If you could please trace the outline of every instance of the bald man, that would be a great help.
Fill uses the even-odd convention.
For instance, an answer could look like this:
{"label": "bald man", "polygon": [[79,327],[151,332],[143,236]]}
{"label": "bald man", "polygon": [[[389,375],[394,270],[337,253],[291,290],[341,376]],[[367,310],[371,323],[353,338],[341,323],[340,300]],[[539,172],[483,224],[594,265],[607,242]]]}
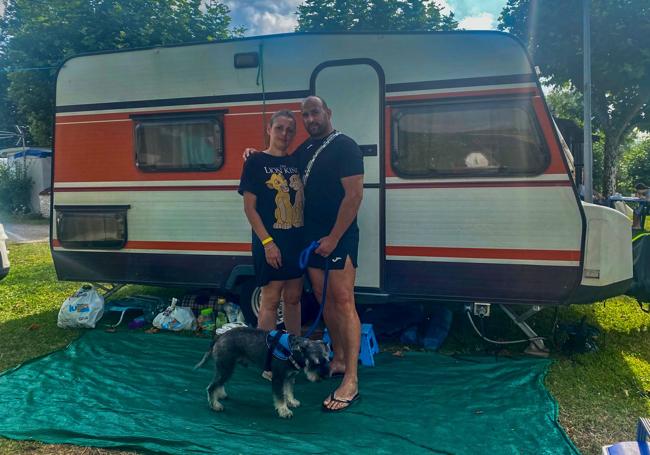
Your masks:
{"label": "bald man", "polygon": [[325,269],[327,262],[329,271],[327,297],[324,313],[324,318],[332,339],[334,354],[330,367],[333,375],[343,374],[342,384],[323,401],[324,411],[341,411],[353,404],[359,398],[358,389],[357,364],[360,345],[360,323],[355,305],[354,294],[359,238],[359,231],[356,219],[363,195],[363,157],[358,145],[349,137],[334,130],[331,120],[332,113],[323,99],[316,96],[310,96],[303,101],[301,110],[304,125],[310,136],[296,151],[302,168],[305,198],[304,213],[306,241],[319,240],[320,246],[310,258],[308,272],[316,298],[321,303]]}

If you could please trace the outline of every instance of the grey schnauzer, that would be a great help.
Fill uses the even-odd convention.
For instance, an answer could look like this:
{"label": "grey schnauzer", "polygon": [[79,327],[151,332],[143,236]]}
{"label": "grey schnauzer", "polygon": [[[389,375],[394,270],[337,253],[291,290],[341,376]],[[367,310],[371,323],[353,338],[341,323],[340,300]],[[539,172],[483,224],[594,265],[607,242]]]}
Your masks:
{"label": "grey schnauzer", "polygon": [[291,335],[288,339],[289,355],[285,361],[270,355],[266,340],[270,332],[246,327],[232,329],[216,337],[209,349],[194,369],[200,368],[211,355],[215,362],[215,376],[207,388],[207,396],[210,407],[217,412],[224,409],[219,400],[227,397],[224,386],[231,377],[237,362],[250,363],[264,370],[270,364],[273,401],[278,415],[283,418],[290,418],[293,414],[290,408],[297,408],[301,403],[292,395],[295,377],[301,369],[312,383],[329,377],[329,349],[325,343]]}

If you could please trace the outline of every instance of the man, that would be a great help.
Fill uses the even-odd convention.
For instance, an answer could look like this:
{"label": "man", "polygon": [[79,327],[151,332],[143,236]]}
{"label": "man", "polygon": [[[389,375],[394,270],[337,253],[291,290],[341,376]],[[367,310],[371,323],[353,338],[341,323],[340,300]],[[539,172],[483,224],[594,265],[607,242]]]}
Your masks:
{"label": "man", "polygon": [[[304,125],[311,137],[296,150],[303,172],[305,201],[304,210],[306,241],[319,240],[320,246],[310,258],[308,272],[317,299],[321,302],[326,263],[329,262],[328,286],[324,311],[324,319],[330,333],[334,349],[334,357],[330,365],[333,376],[343,374],[342,384],[322,403],[325,411],[340,411],[348,407],[358,399],[358,386],[357,367],[360,344],[360,322],[356,310],[354,296],[354,285],[356,273],[359,233],[356,217],[361,203],[363,191],[363,157],[358,145],[350,138],[334,130],[331,121],[332,112],[322,98],[311,95],[302,102],[302,117]],[[328,146],[320,147],[329,140]]]}
{"label": "man", "polygon": [[[317,96],[310,96],[303,101],[301,107],[303,123],[310,136],[294,153],[298,156],[304,185],[304,229],[307,243],[317,239],[320,244],[308,262],[308,272],[316,298],[321,303],[326,264],[329,272],[324,318],[330,333],[334,350],[334,357],[330,365],[332,376],[343,375],[342,384],[323,401],[324,410],[332,412],[343,411],[359,398],[357,368],[360,345],[360,322],[356,310],[354,296],[354,285],[356,274],[359,234],[356,217],[361,203],[363,191],[363,157],[358,145],[350,138],[334,130],[331,121],[332,113],[323,99]],[[245,157],[253,149],[247,149],[244,153]]]}

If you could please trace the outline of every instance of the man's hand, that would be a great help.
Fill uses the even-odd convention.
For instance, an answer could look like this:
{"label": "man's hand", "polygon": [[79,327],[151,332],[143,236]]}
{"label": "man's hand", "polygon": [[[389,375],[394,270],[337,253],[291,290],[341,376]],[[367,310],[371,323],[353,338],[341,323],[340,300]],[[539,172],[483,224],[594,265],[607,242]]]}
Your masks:
{"label": "man's hand", "polygon": [[246,148],[245,148],[243,153],[242,156],[245,162],[252,154],[253,154],[261,152],[260,151],[254,148],[248,147]]}
{"label": "man's hand", "polygon": [[319,240],[319,247],[315,251],[315,253],[320,255],[324,257],[328,257],[332,253],[336,247],[338,243],[338,239],[332,236],[333,235],[329,235],[324,237]]}
{"label": "man's hand", "polygon": [[268,264],[275,269],[279,269],[282,265],[282,261],[281,254],[280,250],[275,243],[271,242],[271,243],[265,246],[265,257]]}

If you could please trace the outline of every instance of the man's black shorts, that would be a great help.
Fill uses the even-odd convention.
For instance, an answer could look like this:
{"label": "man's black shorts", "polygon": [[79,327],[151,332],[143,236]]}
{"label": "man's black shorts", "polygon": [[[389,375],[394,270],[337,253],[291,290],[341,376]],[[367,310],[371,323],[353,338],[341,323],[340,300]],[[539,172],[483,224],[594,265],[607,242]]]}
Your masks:
{"label": "man's black shorts", "polygon": [[341,239],[334,250],[327,259],[315,253],[310,254],[310,258],[307,266],[324,270],[326,265],[326,261],[329,261],[329,270],[340,270],[344,268],[348,256],[350,257],[353,267],[357,269],[358,263],[358,250],[359,238],[358,233],[352,233],[348,232]]}

